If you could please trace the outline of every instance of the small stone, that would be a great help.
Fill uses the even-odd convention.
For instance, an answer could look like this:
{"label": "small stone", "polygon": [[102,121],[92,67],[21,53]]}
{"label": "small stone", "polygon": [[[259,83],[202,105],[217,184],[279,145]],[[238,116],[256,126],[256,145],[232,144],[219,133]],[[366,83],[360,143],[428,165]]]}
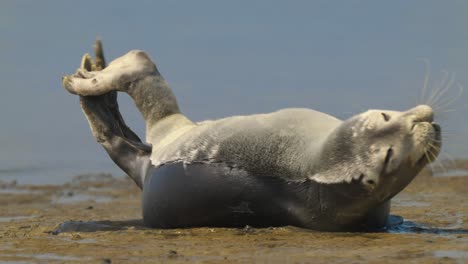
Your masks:
{"label": "small stone", "polygon": [[80,240],[83,238],[78,234],[72,234],[71,236],[71,240]]}
{"label": "small stone", "polygon": [[177,253],[178,255],[177,251],[173,250],[170,250],[168,254],[169,257],[172,258],[177,257]]}
{"label": "small stone", "polygon": [[101,263],[104,264],[111,264],[112,262],[110,258],[105,258],[103,259],[102,259]]}
{"label": "small stone", "polygon": [[255,232],[255,229],[248,225],[247,225],[243,228],[243,232],[247,233],[251,233]]}

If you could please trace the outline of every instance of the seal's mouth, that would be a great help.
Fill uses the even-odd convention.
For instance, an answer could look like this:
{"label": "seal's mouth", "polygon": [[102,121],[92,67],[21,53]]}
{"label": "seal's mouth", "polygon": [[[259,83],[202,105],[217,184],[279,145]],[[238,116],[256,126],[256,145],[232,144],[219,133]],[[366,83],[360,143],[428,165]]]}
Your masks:
{"label": "seal's mouth", "polygon": [[442,143],[441,138],[441,126],[436,123],[432,122],[431,125],[432,129],[432,133],[430,133],[430,136],[427,141],[424,147],[424,150],[422,155],[419,159],[416,164],[419,166],[423,166],[432,162],[436,159],[440,151]]}

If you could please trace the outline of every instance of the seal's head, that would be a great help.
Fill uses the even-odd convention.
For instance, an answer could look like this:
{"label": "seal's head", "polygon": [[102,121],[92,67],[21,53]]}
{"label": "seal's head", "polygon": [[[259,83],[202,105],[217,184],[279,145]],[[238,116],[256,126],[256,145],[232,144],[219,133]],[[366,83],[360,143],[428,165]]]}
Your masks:
{"label": "seal's head", "polygon": [[432,108],[426,105],[421,105],[406,111],[370,110],[355,116],[343,122],[329,137],[324,144],[320,159],[316,166],[316,174],[311,179],[325,183],[348,183],[362,186],[367,190],[367,194],[375,197],[380,201],[388,200],[407,186],[423,167],[434,160],[437,156],[441,147],[441,131],[439,126],[433,122],[434,117]]}

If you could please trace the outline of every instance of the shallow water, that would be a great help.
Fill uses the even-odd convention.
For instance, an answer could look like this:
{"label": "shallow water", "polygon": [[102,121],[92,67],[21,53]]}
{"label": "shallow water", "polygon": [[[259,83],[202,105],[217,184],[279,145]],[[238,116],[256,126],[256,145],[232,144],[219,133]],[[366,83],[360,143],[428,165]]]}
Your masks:
{"label": "shallow water", "polygon": [[434,176],[441,177],[454,177],[459,176],[457,177],[464,176],[468,176],[468,170],[464,169],[451,169],[444,172],[440,172],[435,174]]}
{"label": "shallow water", "polygon": [[11,222],[21,220],[27,219],[31,219],[35,217],[34,215],[32,216],[1,216],[0,218],[0,222]]}
{"label": "shallow water", "polygon": [[15,164],[15,162],[8,163],[4,161],[0,161],[0,181],[7,182],[14,181],[21,184],[27,184],[44,185],[46,184],[61,185],[72,180],[76,175],[102,172],[109,173],[119,176],[124,176],[124,173],[121,171],[113,164],[104,160],[105,156],[101,156],[97,161],[86,161],[85,163],[80,161],[46,162],[41,162],[41,160],[33,161],[31,165]]}
{"label": "shallow water", "polygon": [[33,191],[24,189],[16,189],[10,188],[12,189],[0,189],[0,195],[3,194],[27,194],[31,195],[34,194],[38,194],[41,192],[37,191]]}
{"label": "shallow water", "polygon": [[16,254],[14,257],[24,258],[31,259],[31,258],[37,260],[44,261],[42,260],[49,261],[77,261],[81,260],[79,261],[87,260],[79,257],[60,255],[48,253],[44,253],[42,254]]}
{"label": "shallow water", "polygon": [[434,252],[434,255],[439,258],[448,258],[464,260],[468,260],[468,252],[466,251],[455,251],[445,250],[442,250]]}
{"label": "shallow water", "polygon": [[80,202],[84,202],[91,201],[101,203],[110,202],[112,199],[112,197],[101,195],[80,194],[74,194],[66,193],[68,194],[58,196],[53,198],[53,203],[62,204],[67,204]]}

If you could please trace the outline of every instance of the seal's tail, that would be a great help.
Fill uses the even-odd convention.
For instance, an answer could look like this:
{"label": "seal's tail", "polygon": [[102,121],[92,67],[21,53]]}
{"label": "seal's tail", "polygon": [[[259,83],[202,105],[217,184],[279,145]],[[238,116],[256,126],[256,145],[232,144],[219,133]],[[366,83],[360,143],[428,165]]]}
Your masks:
{"label": "seal's tail", "polygon": [[[148,166],[152,147],[144,143],[139,138],[125,123],[119,111],[116,90],[106,94],[97,96],[80,96],[80,105],[88,121],[93,134],[96,139],[105,149],[113,161],[134,180],[137,185],[142,189],[142,180]],[[105,68],[105,61],[101,41],[97,40],[95,46],[95,59],[93,63],[90,55],[84,54],[80,67],[88,71],[98,71]]]}

